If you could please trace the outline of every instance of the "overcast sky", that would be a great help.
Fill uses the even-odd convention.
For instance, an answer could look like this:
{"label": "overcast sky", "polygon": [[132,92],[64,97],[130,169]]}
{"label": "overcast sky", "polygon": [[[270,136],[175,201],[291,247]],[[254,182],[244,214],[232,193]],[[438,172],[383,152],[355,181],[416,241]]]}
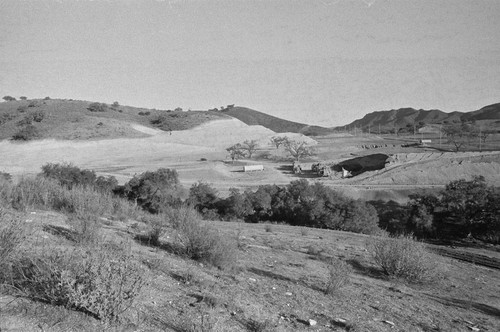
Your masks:
{"label": "overcast sky", "polygon": [[69,98],[162,109],[181,107],[185,109],[206,109],[231,104],[245,106],[290,120],[326,126],[343,125],[369,112],[403,107],[436,108],[446,111],[469,111],[500,101],[500,0],[166,0],[126,0],[120,1],[90,0],[0,0],[0,95]]}

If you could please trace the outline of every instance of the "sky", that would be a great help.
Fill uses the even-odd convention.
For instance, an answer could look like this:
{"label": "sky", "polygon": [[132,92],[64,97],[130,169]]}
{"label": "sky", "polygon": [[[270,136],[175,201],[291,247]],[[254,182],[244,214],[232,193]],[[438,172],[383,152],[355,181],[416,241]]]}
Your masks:
{"label": "sky", "polygon": [[201,110],[233,104],[247,107],[289,120],[328,127],[344,125],[370,112],[405,107],[450,111],[472,111],[500,100],[500,0],[120,0],[0,0],[0,95],[77,99],[160,109],[177,108]]}

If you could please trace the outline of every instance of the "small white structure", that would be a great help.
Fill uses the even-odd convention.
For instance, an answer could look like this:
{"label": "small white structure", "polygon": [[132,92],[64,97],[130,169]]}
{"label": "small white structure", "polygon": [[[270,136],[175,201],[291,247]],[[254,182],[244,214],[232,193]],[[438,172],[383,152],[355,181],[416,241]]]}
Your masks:
{"label": "small white structure", "polygon": [[423,139],[421,140],[420,141],[420,145],[424,146],[428,146],[426,145],[429,144],[433,141],[429,139]]}
{"label": "small white structure", "polygon": [[246,166],[243,166],[243,171],[246,172],[259,171],[263,171],[264,169],[263,165],[250,165]]}

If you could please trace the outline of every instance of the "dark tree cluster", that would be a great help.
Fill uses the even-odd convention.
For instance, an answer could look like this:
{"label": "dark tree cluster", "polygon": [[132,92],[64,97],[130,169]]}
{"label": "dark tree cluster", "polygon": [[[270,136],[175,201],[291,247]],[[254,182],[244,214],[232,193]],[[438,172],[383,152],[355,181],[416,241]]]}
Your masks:
{"label": "dark tree cluster", "polygon": [[422,238],[450,239],[471,237],[494,243],[500,243],[500,188],[491,187],[486,184],[484,177],[479,176],[469,181],[463,179],[450,182],[439,195],[427,194],[420,194],[410,195],[410,200],[407,205],[400,205],[394,202],[387,203],[373,202],[377,209],[381,220],[381,226],[392,233],[412,233],[416,236]]}
{"label": "dark tree cluster", "polygon": [[259,186],[255,192],[249,190],[242,192],[236,189],[231,189],[229,197],[222,199],[217,197],[217,192],[207,184],[196,184],[190,189],[189,200],[197,210],[203,214],[208,213],[212,218],[215,213],[223,220],[242,219],[248,222],[256,222],[269,221],[282,222],[292,225],[332,229],[371,234],[379,231],[376,211],[371,205],[348,198],[319,183],[311,184],[305,179],[293,181],[288,186],[267,185]]}
{"label": "dark tree cluster", "polygon": [[112,192],[118,185],[117,179],[112,176],[106,177],[96,175],[94,171],[85,169],[81,169],[74,165],[65,163],[61,164],[57,163],[49,163],[42,166],[41,176],[58,181],[60,185],[70,189],[76,186],[92,187],[103,192]]}

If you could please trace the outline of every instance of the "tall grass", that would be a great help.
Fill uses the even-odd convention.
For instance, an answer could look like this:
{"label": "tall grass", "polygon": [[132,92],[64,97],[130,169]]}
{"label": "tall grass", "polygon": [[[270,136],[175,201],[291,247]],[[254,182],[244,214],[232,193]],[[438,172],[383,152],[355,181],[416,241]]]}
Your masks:
{"label": "tall grass", "polygon": [[70,189],[64,187],[54,180],[41,177],[25,177],[20,179],[18,183],[12,186],[10,190],[4,194],[6,201],[10,201],[13,207],[22,210],[29,208],[34,208],[51,209],[62,212],[74,214],[78,217],[97,216],[116,214],[137,214],[137,208],[124,199],[118,198],[109,193],[104,193],[92,187],[86,186],[75,186]]}
{"label": "tall grass", "polygon": [[25,222],[17,215],[13,213],[10,213],[0,208],[0,270],[4,268],[6,264],[14,255],[24,241],[29,232]]}

